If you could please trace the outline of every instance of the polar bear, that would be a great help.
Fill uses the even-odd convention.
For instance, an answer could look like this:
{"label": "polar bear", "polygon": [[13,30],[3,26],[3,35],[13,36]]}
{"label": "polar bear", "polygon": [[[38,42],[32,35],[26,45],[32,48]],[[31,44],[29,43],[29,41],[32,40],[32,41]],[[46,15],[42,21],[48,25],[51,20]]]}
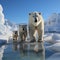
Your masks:
{"label": "polar bear", "polygon": [[[34,42],[37,41],[40,42],[40,41],[43,41],[43,35],[44,35],[44,21],[43,21],[43,17],[42,16],[41,13],[38,12],[32,12],[32,13],[29,13],[29,35],[30,35],[31,42]],[[36,37],[38,38],[36,39]],[[37,32],[37,35],[36,35]],[[38,37],[37,36],[38,36]]]}
{"label": "polar bear", "polygon": [[18,35],[18,31],[13,31],[13,40],[15,41],[16,40],[17,42]]}
{"label": "polar bear", "polygon": [[27,34],[27,25],[25,24],[20,24],[19,27],[19,34],[20,40],[21,42],[26,40]]}

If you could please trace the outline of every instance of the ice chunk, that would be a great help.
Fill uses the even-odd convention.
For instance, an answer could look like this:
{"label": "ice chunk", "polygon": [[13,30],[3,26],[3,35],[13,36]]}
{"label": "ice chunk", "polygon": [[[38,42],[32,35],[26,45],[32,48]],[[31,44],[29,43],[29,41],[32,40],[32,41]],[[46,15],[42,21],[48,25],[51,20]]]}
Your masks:
{"label": "ice chunk", "polygon": [[56,43],[50,46],[48,46],[48,49],[58,52],[60,52],[60,43]]}

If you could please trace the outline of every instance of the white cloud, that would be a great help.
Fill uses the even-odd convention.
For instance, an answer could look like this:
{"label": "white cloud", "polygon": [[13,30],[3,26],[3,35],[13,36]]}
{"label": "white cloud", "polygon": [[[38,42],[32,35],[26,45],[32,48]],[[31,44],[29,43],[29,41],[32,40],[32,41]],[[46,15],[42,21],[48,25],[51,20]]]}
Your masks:
{"label": "white cloud", "polygon": [[1,4],[0,5],[0,24],[4,24],[5,20],[4,19],[3,8]]}

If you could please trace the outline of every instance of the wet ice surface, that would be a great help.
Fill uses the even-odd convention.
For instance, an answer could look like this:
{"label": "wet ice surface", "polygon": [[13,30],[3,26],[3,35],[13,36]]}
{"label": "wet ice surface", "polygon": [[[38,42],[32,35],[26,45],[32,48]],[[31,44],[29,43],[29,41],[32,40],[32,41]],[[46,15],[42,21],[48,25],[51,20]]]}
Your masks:
{"label": "wet ice surface", "polygon": [[[6,49],[4,51],[2,60],[45,60],[45,51],[43,50],[43,51],[41,50],[41,51],[39,51],[39,53],[35,52],[34,49],[30,47],[30,48],[25,48],[25,50],[22,49],[22,48],[19,48],[19,46],[18,46],[18,49],[17,49],[16,45],[14,46],[14,45],[6,45]],[[31,49],[30,49],[31,48]]]}
{"label": "wet ice surface", "polygon": [[45,49],[45,54],[46,60],[60,60],[60,43],[50,44],[49,42],[48,44],[44,43],[46,44],[45,47],[46,51]]}
{"label": "wet ice surface", "polygon": [[0,47],[6,43],[8,41],[1,39],[0,40]]}
{"label": "wet ice surface", "polygon": [[[43,57],[44,58],[44,53],[43,51],[42,51],[38,53],[34,52],[36,51],[31,51],[29,50],[25,51],[18,49],[16,49],[17,48],[15,44],[15,47],[16,48],[13,47],[14,45],[5,45],[5,47],[3,55],[2,60],[44,60],[44,59],[40,59]],[[44,44],[45,46],[44,45],[45,49],[45,60],[51,60],[55,59],[56,60],[56,59],[59,60],[60,60],[60,53],[59,53],[48,48],[47,46],[51,46],[51,44],[50,43],[46,43]],[[18,47],[19,48],[19,44]],[[53,45],[54,44],[52,44],[52,45]],[[42,53],[43,53],[43,54],[42,55]]]}
{"label": "wet ice surface", "polygon": [[2,60],[15,60],[20,59],[19,52],[17,51],[13,51],[12,49],[12,45],[8,45],[10,46],[6,46],[6,49],[4,51]]}
{"label": "wet ice surface", "polygon": [[[2,49],[1,47],[0,50],[0,54],[3,54],[1,55],[0,56],[1,58],[2,56],[2,60],[44,60],[44,59],[40,59],[43,58],[44,58],[44,54],[45,54],[45,59],[46,60],[54,60],[52,59],[57,60],[55,59],[60,60],[60,53],[48,48],[48,46],[54,46],[54,44],[46,43],[44,43],[45,51],[45,53],[44,50],[38,53],[36,53],[36,52],[31,50],[30,52],[29,47],[27,51],[25,51],[19,48],[20,45],[18,43],[18,46],[16,48],[16,43],[15,45],[11,44],[7,45],[3,45]],[[58,43],[58,45],[59,45],[59,44]],[[18,50],[17,48],[18,47]],[[26,49],[26,48],[25,47],[25,49]],[[0,58],[0,60],[1,60],[1,59]]]}
{"label": "wet ice surface", "polygon": [[[29,51],[30,45],[27,51],[25,51],[19,48],[19,44],[18,47],[17,51],[16,49],[17,48],[15,44],[15,48],[13,48],[13,44],[9,44],[7,45],[3,45],[0,49],[0,58],[1,56],[0,60],[2,59],[3,60],[44,60],[44,59],[40,59],[43,57],[44,57],[44,50],[41,52],[37,53],[34,51]],[[46,35],[45,36],[44,40],[45,38],[44,42],[45,41],[44,43],[45,53],[45,60],[55,60],[60,60],[60,41],[59,43],[60,39],[59,36],[60,38],[60,34],[59,33],[56,37],[55,34],[48,34]],[[57,39],[58,37],[59,39]],[[54,36],[55,36],[55,37],[54,38]],[[56,40],[55,41],[55,39],[56,39]],[[53,42],[53,43],[52,44],[52,42]],[[25,49],[26,49],[26,48],[25,47]],[[36,49],[36,48],[35,47],[35,49]]]}

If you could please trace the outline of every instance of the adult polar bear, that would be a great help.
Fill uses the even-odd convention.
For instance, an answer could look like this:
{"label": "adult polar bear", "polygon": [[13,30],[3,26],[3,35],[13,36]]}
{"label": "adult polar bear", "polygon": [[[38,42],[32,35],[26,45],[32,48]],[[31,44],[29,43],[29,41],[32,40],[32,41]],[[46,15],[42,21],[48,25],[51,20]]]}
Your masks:
{"label": "adult polar bear", "polygon": [[44,23],[43,18],[41,14],[42,13],[35,12],[31,12],[33,13],[29,13],[29,33],[31,41],[31,42],[35,42],[36,40],[36,31],[38,34],[37,33],[38,36],[38,42],[43,41],[44,29]]}

